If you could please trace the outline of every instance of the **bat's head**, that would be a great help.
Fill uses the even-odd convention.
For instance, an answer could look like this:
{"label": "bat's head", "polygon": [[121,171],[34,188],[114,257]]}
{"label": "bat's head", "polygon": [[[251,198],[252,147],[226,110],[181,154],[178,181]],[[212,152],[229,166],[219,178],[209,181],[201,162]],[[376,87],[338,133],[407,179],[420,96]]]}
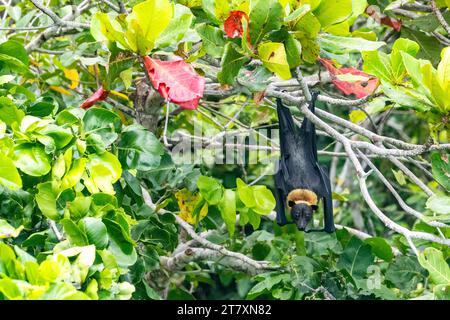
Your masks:
{"label": "bat's head", "polygon": [[291,215],[294,222],[297,226],[300,231],[305,231],[306,227],[313,217],[313,212],[318,209],[316,205],[311,205],[307,203],[296,203],[291,201],[290,200],[289,205],[291,208]]}

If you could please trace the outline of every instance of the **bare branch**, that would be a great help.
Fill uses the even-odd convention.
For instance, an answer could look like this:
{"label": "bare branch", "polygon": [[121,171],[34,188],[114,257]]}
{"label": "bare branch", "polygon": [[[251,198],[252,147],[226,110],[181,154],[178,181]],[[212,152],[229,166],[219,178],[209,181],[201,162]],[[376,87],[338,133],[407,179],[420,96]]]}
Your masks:
{"label": "bare branch", "polygon": [[431,6],[432,10],[442,27],[445,29],[446,33],[450,35],[450,27],[448,23],[446,21],[438,7],[435,0],[431,0]]}
{"label": "bare branch", "polygon": [[34,6],[40,10],[54,21],[55,25],[63,27],[79,28],[83,28],[87,29],[90,27],[89,24],[80,23],[68,20],[64,20],[60,18],[57,14],[50,9],[46,7],[37,0],[30,0],[34,5]]}
{"label": "bare branch", "polygon": [[388,189],[396,199],[400,206],[406,213],[410,214],[429,225],[435,227],[450,228],[450,226],[440,222],[434,221],[429,222],[425,221],[423,214],[415,210],[406,204],[404,201],[392,185],[384,176],[378,169],[362,152],[358,150],[360,157],[368,164],[378,177]]}

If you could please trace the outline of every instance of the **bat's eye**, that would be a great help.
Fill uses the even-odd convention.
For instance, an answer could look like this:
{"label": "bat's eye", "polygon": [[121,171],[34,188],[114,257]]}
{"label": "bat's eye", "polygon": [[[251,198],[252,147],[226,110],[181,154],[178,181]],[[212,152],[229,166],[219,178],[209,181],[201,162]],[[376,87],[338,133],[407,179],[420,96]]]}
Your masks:
{"label": "bat's eye", "polygon": [[293,201],[288,201],[288,203],[289,207],[293,207],[295,204],[295,202]]}

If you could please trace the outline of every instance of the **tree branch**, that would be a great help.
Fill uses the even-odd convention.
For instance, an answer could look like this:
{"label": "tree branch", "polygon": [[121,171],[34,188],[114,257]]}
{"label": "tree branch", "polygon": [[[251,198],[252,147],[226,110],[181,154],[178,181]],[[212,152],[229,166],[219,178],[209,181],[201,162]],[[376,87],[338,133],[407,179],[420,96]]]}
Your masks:
{"label": "tree branch", "polygon": [[448,23],[446,21],[438,7],[435,0],[431,0],[431,6],[432,10],[439,22],[446,32],[446,33],[450,35],[450,27]]}

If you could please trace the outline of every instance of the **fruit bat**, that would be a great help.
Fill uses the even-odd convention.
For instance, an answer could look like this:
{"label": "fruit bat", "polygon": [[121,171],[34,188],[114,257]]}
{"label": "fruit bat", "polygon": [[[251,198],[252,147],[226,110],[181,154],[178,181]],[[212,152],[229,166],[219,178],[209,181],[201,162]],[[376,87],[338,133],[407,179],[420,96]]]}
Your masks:
{"label": "fruit bat", "polygon": [[[277,99],[277,110],[279,121],[280,148],[281,154],[279,162],[279,168],[275,178],[277,205],[276,209],[277,215],[277,224],[282,225],[287,224],[286,213],[286,208],[300,231],[305,231],[308,224],[313,218],[313,214],[318,208],[319,201],[323,200],[324,212],[324,230],[309,230],[305,232],[318,231],[325,231],[330,233],[334,231],[332,197],[330,180],[327,174],[327,168],[318,164],[315,125],[305,117],[300,128],[295,125],[290,110],[282,104],[281,99]],[[309,106],[310,111],[315,113],[315,104],[318,94],[314,93]]]}

